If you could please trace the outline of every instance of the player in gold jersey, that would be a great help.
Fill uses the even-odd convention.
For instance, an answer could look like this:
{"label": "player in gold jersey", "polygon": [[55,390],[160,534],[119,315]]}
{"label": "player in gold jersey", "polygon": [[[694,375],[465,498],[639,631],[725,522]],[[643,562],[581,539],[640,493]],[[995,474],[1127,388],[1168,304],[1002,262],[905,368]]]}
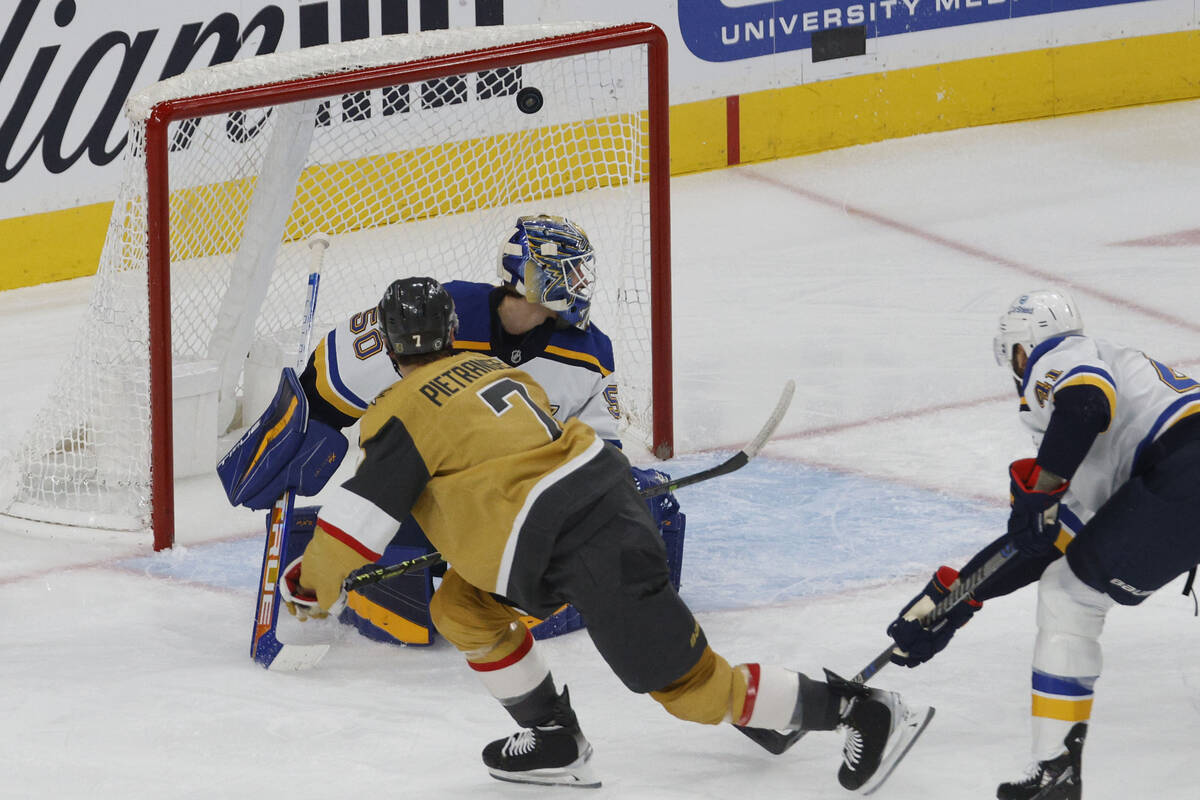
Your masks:
{"label": "player in gold jersey", "polygon": [[434,623],[523,729],[486,746],[482,759],[494,778],[519,782],[600,786],[590,763],[593,749],[582,733],[565,687],[560,694],[528,628],[518,622],[522,612],[543,616],[567,602],[578,609],[600,654],[631,691],[649,694],[678,718],[709,724],[728,722],[748,728],[826,730],[846,727],[847,742],[839,779],[847,789],[873,790],[888,775],[922,729],[929,710],[907,708],[895,694],[836,679],[818,681],[784,668],[757,664],[731,665],[711,648],[698,622],[670,584],[665,548],[645,504],[634,487],[626,457],[576,417],[560,423],[551,416],[545,393],[527,374],[487,355],[452,350],[457,321],[450,295],[432,278],[409,278],[392,283],[379,305],[379,321],[400,380],[378,397],[361,420],[362,460],[355,474],[322,507],[316,533],[302,557],[286,568],[283,593],[294,615],[322,616],[341,603],[347,574],[378,558],[402,518],[411,513],[450,565],[430,605]]}

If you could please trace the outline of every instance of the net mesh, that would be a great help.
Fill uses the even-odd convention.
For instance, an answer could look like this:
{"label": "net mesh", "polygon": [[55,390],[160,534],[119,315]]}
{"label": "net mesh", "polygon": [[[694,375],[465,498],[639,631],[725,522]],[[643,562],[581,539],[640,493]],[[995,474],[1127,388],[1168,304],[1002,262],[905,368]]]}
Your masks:
{"label": "net mesh", "polygon": [[[389,281],[407,274],[495,282],[498,248],[521,214],[548,213],[569,217],[586,229],[597,251],[598,278],[591,319],[613,339],[628,437],[648,441],[651,426],[650,249],[646,47],[634,45],[366,91],[338,88],[325,98],[182,120],[169,125],[170,334],[176,381],[192,364],[215,365],[221,399],[218,434],[252,422],[243,406],[245,356],[266,341],[297,349],[311,255],[305,239],[318,231],[329,235],[314,330],[319,332],[376,303]],[[129,100],[130,134],[124,178],[113,212],[86,318],[62,376],[18,453],[18,482],[8,514],[103,528],[148,529],[151,505],[145,114],[162,99],[329,73],[358,74],[366,66],[403,62],[590,28],[445,31],[335,45],[202,70],[165,82]],[[518,106],[535,89],[543,102],[534,114]]]}

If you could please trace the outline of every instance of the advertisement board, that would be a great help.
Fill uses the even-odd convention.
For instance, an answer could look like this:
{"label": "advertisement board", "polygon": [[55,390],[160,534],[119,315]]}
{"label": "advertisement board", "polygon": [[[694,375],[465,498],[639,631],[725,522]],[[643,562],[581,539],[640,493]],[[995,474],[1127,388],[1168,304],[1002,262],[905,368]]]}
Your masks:
{"label": "advertisement board", "polygon": [[[95,236],[120,179],[119,161],[127,142],[123,105],[129,93],[163,78],[205,66],[267,53],[396,33],[475,26],[592,20],[600,22],[651,21],[666,31],[670,44],[672,107],[977,58],[1169,33],[1196,32],[1197,10],[1193,0],[495,0],[326,0],[265,3],[260,0],[212,0],[203,4],[134,0],[12,0],[0,26],[0,229],[41,242],[59,221],[40,226],[36,219],[48,212],[79,209],[81,237]],[[681,169],[710,168],[712,161],[679,159]],[[753,134],[755,116],[742,118],[743,133]],[[1152,63],[1147,71],[1187,68]]]}

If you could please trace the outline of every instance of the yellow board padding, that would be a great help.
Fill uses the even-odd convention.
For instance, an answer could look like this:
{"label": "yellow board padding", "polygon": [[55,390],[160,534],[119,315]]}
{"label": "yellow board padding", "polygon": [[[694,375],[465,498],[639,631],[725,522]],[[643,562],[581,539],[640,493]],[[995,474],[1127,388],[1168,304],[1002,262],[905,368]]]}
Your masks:
{"label": "yellow board padding", "polygon": [[1090,719],[1093,703],[1093,697],[1079,700],[1070,700],[1046,697],[1035,694],[1032,697],[1032,716],[1073,722],[1078,721],[1086,721]]}
{"label": "yellow board padding", "polygon": [[[740,161],[744,163],[781,158],[922,133],[1200,97],[1200,31],[1185,31],[986,57],[821,82],[740,95]],[[95,272],[112,206],[111,202],[0,221],[5,248],[0,251],[0,290],[84,276]],[[670,113],[671,173],[676,175],[724,167],[727,163],[726,98],[675,105]],[[413,158],[430,156],[427,150],[330,168],[304,176],[307,181],[331,181],[343,192],[344,203],[325,210],[335,216],[363,193],[413,168]],[[245,212],[251,181],[193,191],[190,201],[205,204],[208,224],[228,237],[218,248],[232,251],[237,245],[237,227],[227,223]],[[431,202],[438,190],[431,187],[406,198],[373,197],[372,224],[438,212],[442,205]],[[446,175],[463,175],[486,151],[486,139],[447,147],[434,158]],[[617,128],[598,120],[592,130],[563,130],[555,145],[572,154],[590,137],[616,136]],[[532,176],[481,174],[475,184],[512,192]],[[312,210],[291,220],[289,237],[322,224],[331,214]],[[570,192],[588,187],[587,175],[572,175]],[[181,254],[193,250],[182,237],[172,240]],[[516,148],[516,140],[499,145]]]}
{"label": "yellow board padding", "polygon": [[744,163],[821,151],[918,134],[1046,116],[1051,113],[1052,75],[1047,50],[1013,56],[998,56],[906,70],[899,70],[747,95],[741,98],[741,156]]}
{"label": "yellow board padding", "polygon": [[5,244],[0,250],[0,290],[4,290],[81,277],[96,272],[113,206],[112,201],[51,212],[0,220],[0,240]]}
{"label": "yellow board padding", "polygon": [[1198,97],[1200,93],[1200,31],[1181,32],[984,57],[904,70],[897,70],[744,95],[740,99],[741,162],[770,160],[923,133]]}
{"label": "yellow board padding", "polygon": [[1068,47],[1056,48],[1051,51],[1054,70],[1055,102],[1054,115],[1095,111],[1125,105],[1175,101],[1200,96],[1200,31],[1193,30]]}
{"label": "yellow board padding", "polygon": [[714,99],[672,106],[669,120],[670,132],[671,170],[672,175],[727,167],[727,141],[726,98]]}

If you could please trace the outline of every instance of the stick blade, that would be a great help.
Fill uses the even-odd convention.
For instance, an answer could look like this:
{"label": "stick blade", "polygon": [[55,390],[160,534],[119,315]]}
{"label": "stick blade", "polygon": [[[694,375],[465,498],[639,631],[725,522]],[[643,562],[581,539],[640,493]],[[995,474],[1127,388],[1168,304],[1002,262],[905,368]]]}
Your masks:
{"label": "stick blade", "polygon": [[270,662],[264,665],[268,670],[277,672],[300,671],[312,668],[323,658],[330,648],[330,644],[296,645],[281,645]]}
{"label": "stick blade", "polygon": [[795,390],[795,383],[794,379],[789,379],[786,383],[780,397],[767,422],[758,434],[742,452],[747,456],[747,460],[754,457],[772,435],[785,415],[791,403]]}

